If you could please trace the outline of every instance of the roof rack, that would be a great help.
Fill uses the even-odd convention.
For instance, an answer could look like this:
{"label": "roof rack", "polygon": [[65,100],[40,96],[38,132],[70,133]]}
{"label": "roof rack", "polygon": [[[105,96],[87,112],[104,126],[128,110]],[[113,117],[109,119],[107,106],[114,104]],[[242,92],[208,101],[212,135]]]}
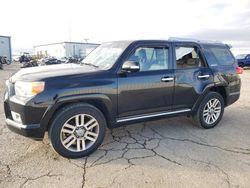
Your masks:
{"label": "roof rack", "polygon": [[190,42],[205,43],[217,43],[221,44],[224,42],[218,41],[206,40],[202,40],[190,38],[185,38],[173,37],[169,37],[170,38],[167,40],[173,41],[186,41]]}

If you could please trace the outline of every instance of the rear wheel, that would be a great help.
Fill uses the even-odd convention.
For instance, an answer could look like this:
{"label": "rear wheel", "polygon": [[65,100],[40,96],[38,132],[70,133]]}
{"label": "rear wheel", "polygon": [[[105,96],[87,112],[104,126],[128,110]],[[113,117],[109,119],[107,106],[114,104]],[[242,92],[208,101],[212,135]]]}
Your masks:
{"label": "rear wheel", "polygon": [[106,129],[106,121],[102,113],[98,109],[91,105],[87,104],[74,104],[64,108],[60,111],[56,115],[53,120],[51,126],[49,130],[49,136],[51,140],[52,145],[56,152],[65,157],[70,158],[78,158],[86,156],[93,152],[99,147],[103,140],[105,135]]}
{"label": "rear wheel", "polygon": [[202,101],[196,113],[193,117],[194,122],[201,127],[207,129],[215,127],[220,121],[223,115],[224,111],[224,100],[220,94],[215,92],[211,92],[206,95],[206,96]]}

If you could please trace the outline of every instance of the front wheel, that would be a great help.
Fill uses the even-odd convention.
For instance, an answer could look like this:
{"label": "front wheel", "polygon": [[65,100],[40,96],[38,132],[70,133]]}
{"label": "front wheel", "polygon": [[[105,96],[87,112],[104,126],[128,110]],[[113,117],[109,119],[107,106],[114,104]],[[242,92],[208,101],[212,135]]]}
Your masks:
{"label": "front wheel", "polygon": [[77,158],[84,157],[90,154],[96,150],[101,144],[104,138],[106,130],[106,121],[102,113],[98,109],[91,105],[87,104],[74,104],[64,108],[56,114],[53,120],[49,130],[49,135],[52,145],[56,152],[65,157],[70,158]]}
{"label": "front wheel", "polygon": [[200,104],[198,109],[194,115],[193,118],[194,121],[197,125],[206,129],[212,128],[216,126],[220,121],[223,115],[224,111],[224,100],[222,96],[218,93],[214,92],[209,92],[205,97]]}

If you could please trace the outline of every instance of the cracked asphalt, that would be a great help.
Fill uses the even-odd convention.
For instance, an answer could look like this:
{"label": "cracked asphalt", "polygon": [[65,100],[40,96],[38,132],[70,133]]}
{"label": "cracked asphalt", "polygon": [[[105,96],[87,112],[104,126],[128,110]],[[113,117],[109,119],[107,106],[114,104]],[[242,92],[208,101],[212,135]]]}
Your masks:
{"label": "cracked asphalt", "polygon": [[[221,123],[215,129],[205,130],[194,126],[189,118],[185,117],[181,117],[141,123],[126,126],[107,131],[106,137],[101,147],[94,153],[88,157],[75,160],[70,160],[62,157],[55,153],[51,147],[47,136],[42,142],[34,141],[11,132],[5,127],[5,119],[3,109],[3,97],[0,98],[0,187],[86,187],[221,187],[250,187],[250,125],[249,121],[250,113],[250,70],[245,70],[242,76],[242,87],[240,100],[226,109]],[[20,67],[17,63],[16,65],[4,66],[5,70],[0,72],[0,95],[4,95],[4,83],[7,78]]]}

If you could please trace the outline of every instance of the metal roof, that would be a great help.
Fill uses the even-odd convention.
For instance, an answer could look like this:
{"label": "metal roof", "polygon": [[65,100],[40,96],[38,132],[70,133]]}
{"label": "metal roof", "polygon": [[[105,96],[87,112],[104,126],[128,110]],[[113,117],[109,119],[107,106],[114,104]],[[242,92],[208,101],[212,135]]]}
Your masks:
{"label": "metal roof", "polygon": [[10,36],[6,36],[0,35],[0,37],[11,38]]}

